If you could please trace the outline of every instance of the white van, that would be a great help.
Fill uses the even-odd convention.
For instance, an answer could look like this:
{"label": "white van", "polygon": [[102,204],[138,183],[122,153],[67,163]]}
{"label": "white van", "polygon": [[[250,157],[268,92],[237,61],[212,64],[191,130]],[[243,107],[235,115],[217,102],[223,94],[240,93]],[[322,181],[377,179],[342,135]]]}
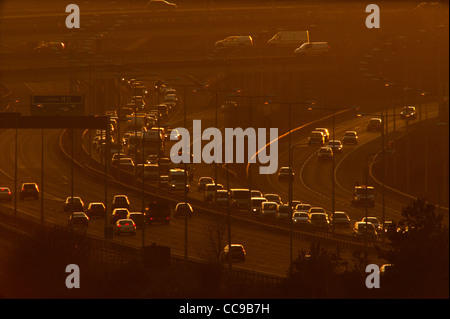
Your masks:
{"label": "white van", "polygon": [[303,44],[294,51],[294,54],[298,55],[309,54],[323,54],[328,53],[329,49],[328,43],[326,42],[308,42]]}
{"label": "white van", "polygon": [[222,40],[215,42],[215,47],[218,48],[231,48],[248,47],[252,47],[253,45],[253,41],[251,36],[230,36]]}
{"label": "white van", "polygon": [[288,46],[290,45],[298,47],[305,43],[309,42],[309,32],[307,31],[280,31],[277,33],[269,40],[266,42],[270,45],[277,46]]}

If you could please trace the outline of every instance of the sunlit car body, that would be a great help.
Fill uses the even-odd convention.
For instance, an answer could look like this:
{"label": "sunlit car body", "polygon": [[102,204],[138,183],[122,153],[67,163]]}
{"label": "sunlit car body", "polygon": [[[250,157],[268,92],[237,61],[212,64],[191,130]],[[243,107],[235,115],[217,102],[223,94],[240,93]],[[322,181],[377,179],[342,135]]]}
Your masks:
{"label": "sunlit car body", "polygon": [[298,226],[302,226],[306,227],[308,224],[309,216],[307,212],[305,211],[295,211],[292,216],[293,224]]}
{"label": "sunlit car body", "polygon": [[319,131],[323,133],[325,140],[326,141],[328,141],[330,139],[330,135],[328,129],[326,128],[315,128],[314,132],[315,131]]}
{"label": "sunlit car body", "polygon": [[[368,222],[369,223],[361,222],[356,222],[353,229],[353,235],[358,239],[365,239],[367,235],[367,240],[376,240],[377,236],[377,233],[375,228],[373,224]],[[367,225],[367,229],[366,231],[366,227]]]}
{"label": "sunlit car body", "polygon": [[403,119],[416,119],[417,115],[416,114],[416,110],[414,106],[405,106],[400,113],[400,117]]}
{"label": "sunlit car body", "polygon": [[89,217],[83,212],[72,212],[69,216],[68,225],[71,226],[88,226],[89,222]]}
{"label": "sunlit car body", "polygon": [[292,167],[291,169],[288,167],[281,167],[278,173],[278,180],[281,181],[285,181],[285,180],[289,181],[289,176],[291,176],[292,181],[294,178],[294,172],[292,171]]}
{"label": "sunlit car body", "polygon": [[322,131],[312,131],[308,139],[308,145],[324,145],[325,143],[325,137]]}
{"label": "sunlit car body", "polygon": [[83,212],[84,210],[84,203],[80,197],[74,196],[73,199],[70,195],[69,197],[67,197],[64,203],[63,208],[64,212]]}
{"label": "sunlit car body", "polygon": [[127,196],[128,195],[115,195],[113,198],[112,205],[113,206],[111,206],[113,210],[116,208],[125,208],[129,209],[130,207],[130,202]]}
{"label": "sunlit car body", "polygon": [[336,211],[331,217],[331,222],[333,227],[338,227],[349,228],[350,226],[350,219],[346,213],[341,211]]}
{"label": "sunlit car body", "polygon": [[144,225],[144,214],[143,214],[140,212],[131,212],[127,215],[127,219],[130,219],[134,221],[136,227],[143,227]]}
{"label": "sunlit car body", "polygon": [[318,212],[314,213],[309,213],[308,227],[312,229],[317,230],[328,231],[330,226],[327,214],[323,213],[319,213]]}
{"label": "sunlit car body", "polygon": [[239,244],[231,244],[231,254],[230,252],[229,245],[226,245],[223,250],[221,254],[221,260],[223,261],[236,260],[241,261],[245,261],[246,257],[246,253],[243,245]]}
{"label": "sunlit car body", "polygon": [[373,118],[371,119],[370,119],[367,125],[367,128],[366,128],[368,132],[377,132],[381,131],[382,127],[382,120],[379,118]]}
{"label": "sunlit car body", "polygon": [[118,220],[122,219],[126,219],[129,213],[129,210],[126,208],[115,208],[112,213],[112,223],[116,223]]}
{"label": "sunlit car body", "polygon": [[106,212],[105,205],[101,202],[92,202],[90,203],[89,203],[86,213],[90,218],[95,217],[102,217],[102,218],[106,216]]}
{"label": "sunlit car body", "polygon": [[271,217],[275,217],[278,208],[278,204],[276,202],[272,201],[261,202],[261,214],[262,216]]}
{"label": "sunlit car body", "polygon": [[136,235],[136,226],[133,220],[129,219],[120,219],[116,221],[115,231],[116,235],[127,234]]}
{"label": "sunlit car body", "polygon": [[261,212],[262,203],[267,201],[268,200],[264,197],[251,197],[251,212],[258,215],[262,213]]}
{"label": "sunlit car body", "polygon": [[0,200],[7,201],[11,201],[12,199],[12,195],[10,189],[6,187],[0,187]]}
{"label": "sunlit car body", "polygon": [[153,11],[158,11],[169,10],[169,11],[173,10],[177,8],[177,6],[175,3],[171,3],[167,1],[161,0],[152,0],[147,3],[147,8]]}
{"label": "sunlit car body", "polygon": [[[378,232],[382,227],[381,224],[378,219],[378,218],[373,216],[369,216],[368,218],[367,216],[367,222],[371,223],[376,228],[374,229]],[[362,217],[364,218],[360,221],[366,223],[366,217]]]}
{"label": "sunlit car body", "polygon": [[278,205],[282,205],[283,203],[280,196],[277,194],[265,194],[264,196],[267,200],[268,201],[276,202]]}
{"label": "sunlit car body", "polygon": [[33,50],[38,53],[59,53],[63,52],[65,48],[65,44],[62,42],[58,41],[55,41],[51,42],[42,42]]}
{"label": "sunlit car body", "polygon": [[188,217],[192,217],[193,215],[193,210],[192,206],[188,203],[182,202],[179,203],[178,202],[175,208],[174,215],[175,218],[179,217],[183,217],[187,215]]}
{"label": "sunlit car body", "polygon": [[251,36],[229,36],[222,40],[216,41],[215,43],[215,47],[219,49],[230,48],[239,48],[252,47],[253,45],[253,41]]}
{"label": "sunlit car body", "polygon": [[333,151],[331,147],[325,146],[327,147],[321,147],[317,153],[318,159],[318,161],[327,161],[332,160],[334,155]]}
{"label": "sunlit car body", "polygon": [[343,141],[342,139],[343,144],[357,144],[359,138],[356,131],[346,131],[344,134]]}
{"label": "sunlit car body", "polygon": [[22,200],[26,198],[30,198],[30,197],[37,200],[39,197],[39,189],[37,184],[35,183],[23,183],[19,191],[19,196],[20,200]]}
{"label": "sunlit car body", "polygon": [[329,140],[327,147],[330,147],[332,149],[333,153],[334,154],[341,153],[343,148],[341,141],[337,140]]}
{"label": "sunlit car body", "polygon": [[197,190],[200,191],[204,191],[205,189],[206,184],[214,184],[214,182],[213,178],[209,177],[200,177],[197,184]]}

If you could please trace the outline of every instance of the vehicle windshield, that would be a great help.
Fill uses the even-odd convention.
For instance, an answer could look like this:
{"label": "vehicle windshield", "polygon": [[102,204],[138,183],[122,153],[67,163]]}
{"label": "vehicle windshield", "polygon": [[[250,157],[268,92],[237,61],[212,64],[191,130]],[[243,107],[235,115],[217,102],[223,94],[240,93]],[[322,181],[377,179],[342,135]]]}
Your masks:
{"label": "vehicle windshield", "polygon": [[268,201],[265,199],[253,199],[252,202],[252,207],[261,207],[261,203],[264,202]]}
{"label": "vehicle windshield", "polygon": [[[366,188],[357,188],[356,190],[356,194],[359,195],[361,195],[365,196],[366,194]],[[373,195],[374,193],[374,189],[372,188],[367,188],[367,195]]]}
{"label": "vehicle windshield", "polygon": [[277,205],[275,204],[263,204],[263,209],[268,210],[275,210],[277,207]]}
{"label": "vehicle windshield", "polygon": [[326,220],[326,218],[325,214],[315,213],[317,214],[311,214],[311,220]]}
{"label": "vehicle windshield", "polygon": [[347,219],[347,216],[343,213],[339,213],[335,212],[334,214],[334,218],[336,219],[340,219],[342,218]]}

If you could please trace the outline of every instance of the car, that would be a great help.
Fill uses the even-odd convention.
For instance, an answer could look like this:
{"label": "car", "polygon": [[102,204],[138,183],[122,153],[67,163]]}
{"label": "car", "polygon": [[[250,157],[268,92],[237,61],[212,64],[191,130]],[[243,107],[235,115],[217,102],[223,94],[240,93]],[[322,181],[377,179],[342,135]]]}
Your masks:
{"label": "car", "polygon": [[102,218],[106,216],[106,210],[105,205],[101,202],[92,202],[88,204],[88,209],[87,207],[86,213],[90,218],[95,217],[102,217]]}
{"label": "car", "polygon": [[252,47],[253,45],[253,40],[251,36],[229,36],[224,39],[215,42],[215,46],[217,49],[234,48],[239,48]]}
{"label": "car", "polygon": [[340,140],[329,140],[327,146],[331,148],[333,152],[333,154],[337,154],[342,152],[343,146]]}
{"label": "car", "polygon": [[127,195],[115,195],[113,198],[112,205],[113,206],[111,206],[113,210],[116,208],[124,208],[129,209],[130,207],[130,202]]}
{"label": "car", "polygon": [[84,203],[80,197],[76,196],[73,197],[69,196],[70,197],[67,197],[63,205],[63,211],[66,212],[83,212],[84,210]]}
{"label": "car", "polygon": [[354,225],[353,232],[353,236],[357,238],[358,239],[363,239],[376,240],[377,236],[377,233],[375,228],[373,224],[369,222],[368,223],[364,222],[356,222]]}
{"label": "car", "polygon": [[354,206],[369,206],[374,207],[375,205],[375,199],[376,195],[375,190],[373,186],[359,185],[355,186],[354,185],[353,197],[352,195],[351,205]]}
{"label": "car", "polygon": [[277,194],[265,194],[264,196],[267,200],[268,201],[276,202],[278,205],[282,205],[283,203],[280,196]]}
{"label": "car", "polygon": [[325,140],[325,142],[329,140],[330,138],[330,134],[327,128],[323,128],[319,127],[320,128],[315,128],[314,132],[315,131],[319,131],[323,133]]}
{"label": "car", "polygon": [[326,213],[325,209],[321,207],[313,206],[314,207],[310,207],[309,211],[308,209],[308,214],[315,213],[322,213],[326,214]]}
{"label": "car", "polygon": [[[376,231],[378,232],[382,227],[382,226],[377,217],[369,216],[367,218],[367,222],[372,223],[374,226]],[[362,217],[364,218],[360,221],[365,223],[366,221],[366,217]]]}
{"label": "car", "polygon": [[308,144],[309,146],[314,145],[324,145],[325,143],[325,137],[322,131],[313,131],[310,134],[309,138],[308,136]]}
{"label": "car", "polygon": [[295,206],[295,211],[304,211],[309,212],[309,211],[312,206],[311,204],[303,203],[299,204]]}
{"label": "car", "polygon": [[197,190],[200,191],[204,191],[205,189],[206,184],[214,184],[214,182],[213,178],[209,177],[200,177],[197,184]]}
{"label": "car", "polygon": [[129,157],[123,157],[119,159],[118,165],[121,170],[122,170],[130,172],[134,172],[135,170],[135,165],[133,160]]}
{"label": "car", "polygon": [[119,162],[120,158],[124,158],[127,156],[123,153],[114,153],[111,160],[111,165],[114,166],[118,166],[119,164]]}
{"label": "car", "polygon": [[331,223],[333,227],[340,227],[349,228],[350,226],[350,219],[346,213],[341,211],[335,211],[333,215],[332,213],[331,219]]}
{"label": "car", "polygon": [[164,0],[152,0],[147,3],[147,8],[151,10],[152,11],[157,11],[161,10],[162,11],[167,10],[171,11],[177,8],[178,6],[174,3],[169,2]]}
{"label": "car", "polygon": [[309,217],[308,213],[305,211],[295,211],[292,216],[292,220],[294,225],[306,227],[308,225]]}
{"label": "car", "polygon": [[0,187],[0,200],[8,201],[12,201],[12,194],[9,188],[7,187]]}
{"label": "car", "polygon": [[65,44],[63,42],[59,41],[51,41],[49,42],[43,41],[34,49],[36,53],[45,53],[43,52],[50,53],[59,53],[63,52],[65,48]]}
{"label": "car", "polygon": [[308,228],[314,229],[315,230],[319,230],[328,231],[330,225],[328,217],[326,213],[315,212],[313,213],[309,213]]}
{"label": "car", "polygon": [[251,197],[251,212],[260,216],[261,212],[262,203],[267,201],[268,200],[264,197]]}
{"label": "car", "polygon": [[129,219],[133,220],[136,226],[136,227],[140,227],[144,226],[144,214],[143,214],[140,212],[131,212],[127,214],[127,219]]}
{"label": "car", "polygon": [[278,205],[276,214],[275,215],[276,219],[281,220],[288,220],[290,215],[290,209],[288,204],[284,204],[282,205]]}
{"label": "car", "polygon": [[261,214],[262,216],[275,217],[278,207],[278,203],[277,203],[273,201],[267,201],[261,203]]}
{"label": "car", "polygon": [[217,190],[216,194],[217,198],[217,205],[222,206],[224,206],[228,204],[229,197],[228,190],[221,189],[223,190]]}
{"label": "car", "polygon": [[325,146],[326,147],[321,147],[317,153],[318,161],[327,161],[332,160],[334,155],[333,151],[331,147]]}
{"label": "car", "polygon": [[262,194],[262,192],[258,190],[251,190],[250,193],[251,197],[265,197]]}
{"label": "car", "polygon": [[400,117],[403,119],[416,119],[417,115],[416,114],[416,110],[414,106],[407,106],[403,107],[400,113]]}
{"label": "car", "polygon": [[131,219],[120,219],[115,222],[115,233],[116,235],[127,234],[136,235],[136,226],[135,222]]}
{"label": "car", "polygon": [[222,184],[217,184],[211,183],[213,184],[206,184],[204,192],[204,201],[206,202],[210,202],[210,201],[214,202],[215,198],[215,192],[218,190],[223,190],[224,188]]}
{"label": "car", "polygon": [[83,212],[72,212],[69,216],[68,225],[71,226],[88,226],[89,222],[89,217]]}
{"label": "car", "polygon": [[369,132],[380,132],[382,128],[382,122],[381,118],[371,118],[368,123],[366,129]]}
{"label": "car", "polygon": [[182,202],[179,203],[178,202],[175,208],[174,215],[175,218],[179,217],[183,217],[187,215],[188,217],[192,217],[193,215],[193,209],[190,203]]}
{"label": "car", "polygon": [[115,208],[112,213],[112,220],[111,218],[112,223],[116,223],[118,220],[122,219],[126,219],[129,213],[129,210],[126,208]]}
{"label": "car", "polygon": [[344,134],[343,138],[342,140],[343,144],[357,144],[358,142],[358,135],[356,131],[346,131]]}
{"label": "car", "polygon": [[19,196],[20,200],[22,200],[26,198],[30,198],[30,197],[36,200],[39,198],[39,188],[37,184],[35,183],[23,183],[20,188],[19,191]]}
{"label": "car", "polygon": [[285,180],[289,181],[289,176],[290,174],[292,181],[294,178],[294,173],[291,168],[287,167],[281,167],[278,173],[278,180],[281,181],[285,181]]}
{"label": "car", "polygon": [[223,250],[221,254],[221,260],[224,261],[230,261],[236,260],[244,262],[246,258],[246,252],[243,245],[241,244],[231,244],[231,253],[230,250],[229,245],[226,245]]}

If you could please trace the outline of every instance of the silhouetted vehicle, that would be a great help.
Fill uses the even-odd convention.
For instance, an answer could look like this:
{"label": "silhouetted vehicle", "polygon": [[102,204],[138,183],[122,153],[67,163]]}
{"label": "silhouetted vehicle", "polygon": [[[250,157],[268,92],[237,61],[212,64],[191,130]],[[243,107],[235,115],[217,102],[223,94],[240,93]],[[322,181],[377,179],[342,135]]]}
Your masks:
{"label": "silhouetted vehicle", "polygon": [[333,153],[334,155],[332,148],[328,146],[324,147],[321,147],[319,150],[317,154],[318,158],[318,161],[328,161],[333,159]]}
{"label": "silhouetted vehicle", "polygon": [[130,203],[128,198],[127,195],[115,195],[112,202],[112,207],[113,211],[115,208],[124,208],[129,209],[130,207]]}
{"label": "silhouetted vehicle", "polygon": [[89,217],[83,212],[72,212],[69,216],[68,225],[71,226],[88,226],[89,222]]}
{"label": "silhouetted vehicle", "polygon": [[189,203],[181,202],[176,205],[174,215],[175,218],[180,217],[184,217],[186,214],[188,217],[192,217],[193,215],[193,210],[192,206]]}
{"label": "silhouetted vehicle", "polygon": [[343,144],[357,144],[358,142],[358,136],[356,131],[346,131],[344,134],[343,141],[342,139]]}
{"label": "silhouetted vehicle", "polygon": [[341,153],[343,148],[341,141],[337,140],[329,140],[327,146],[331,148],[333,152],[333,154]]}
{"label": "silhouetted vehicle", "polygon": [[403,119],[416,119],[417,115],[416,114],[416,110],[414,106],[405,106],[400,113],[400,117]]}
{"label": "silhouetted vehicle", "polygon": [[106,216],[106,212],[105,205],[101,202],[92,202],[90,203],[89,203],[86,213],[90,218],[95,217],[102,217],[102,218]]}
{"label": "silhouetted vehicle", "polygon": [[43,53],[59,53],[63,52],[65,48],[65,44],[63,42],[57,41],[54,41],[50,42],[42,42],[34,49],[36,53],[40,54]]}
{"label": "silhouetted vehicle", "polygon": [[382,120],[379,118],[373,118],[371,119],[370,119],[367,125],[367,128],[366,128],[368,132],[377,132],[381,131],[382,127]]}
{"label": "silhouetted vehicle", "polygon": [[136,235],[136,225],[134,221],[130,219],[120,219],[116,221],[115,231],[116,235],[127,234]]}
{"label": "silhouetted vehicle", "polygon": [[12,199],[12,195],[10,189],[6,187],[0,187],[0,200],[11,201]]}
{"label": "silhouetted vehicle", "polygon": [[327,214],[325,213],[313,212],[315,213],[309,213],[308,227],[314,230],[317,230],[328,231],[330,226]]}
{"label": "silhouetted vehicle", "polygon": [[144,214],[143,214],[140,212],[131,212],[127,215],[127,219],[130,219],[134,221],[136,227],[143,227],[144,225],[145,220],[144,219]]}
{"label": "silhouetted vehicle", "polygon": [[63,205],[63,211],[66,212],[83,212],[84,210],[84,204],[81,198],[79,197],[73,196],[75,197],[68,196],[70,197],[67,197]]}
{"label": "silhouetted vehicle", "polygon": [[116,223],[118,220],[122,219],[126,219],[129,213],[129,210],[126,208],[115,208],[112,213],[112,223]]}
{"label": "silhouetted vehicle", "polygon": [[325,143],[325,138],[323,132],[317,131],[312,131],[308,139],[308,145],[324,145]]}
{"label": "silhouetted vehicle", "polygon": [[340,227],[349,228],[350,226],[350,219],[346,213],[345,212],[337,211],[331,216],[331,223],[333,227]]}
{"label": "silhouetted vehicle", "polygon": [[26,198],[30,198],[30,197],[37,200],[39,197],[39,189],[37,184],[35,183],[23,183],[20,189],[19,190],[19,196],[20,200],[22,200]]}
{"label": "silhouetted vehicle", "polygon": [[367,240],[376,240],[377,238],[377,233],[373,224],[369,222],[368,223],[362,222],[356,222],[353,229],[353,236],[360,240],[365,240],[367,235]]}
{"label": "silhouetted vehicle", "polygon": [[206,184],[214,184],[214,182],[213,178],[209,177],[200,177],[197,184],[197,190],[200,191],[204,191],[205,189]]}
{"label": "silhouetted vehicle", "polygon": [[246,258],[246,253],[243,245],[239,244],[231,244],[231,251],[230,253],[229,245],[226,245],[223,250],[221,254],[221,260],[223,261],[236,260],[244,262]]}
{"label": "silhouetted vehicle", "polygon": [[286,167],[281,167],[278,173],[278,180],[281,181],[289,181],[289,175],[290,175],[292,180],[294,180],[294,173],[292,170],[292,168]]}
{"label": "silhouetted vehicle", "polygon": [[151,225],[151,224],[156,223],[169,224],[170,222],[170,213],[171,211],[170,206],[168,202],[153,201],[148,204],[148,205],[145,209],[144,215],[145,217],[146,222]]}

